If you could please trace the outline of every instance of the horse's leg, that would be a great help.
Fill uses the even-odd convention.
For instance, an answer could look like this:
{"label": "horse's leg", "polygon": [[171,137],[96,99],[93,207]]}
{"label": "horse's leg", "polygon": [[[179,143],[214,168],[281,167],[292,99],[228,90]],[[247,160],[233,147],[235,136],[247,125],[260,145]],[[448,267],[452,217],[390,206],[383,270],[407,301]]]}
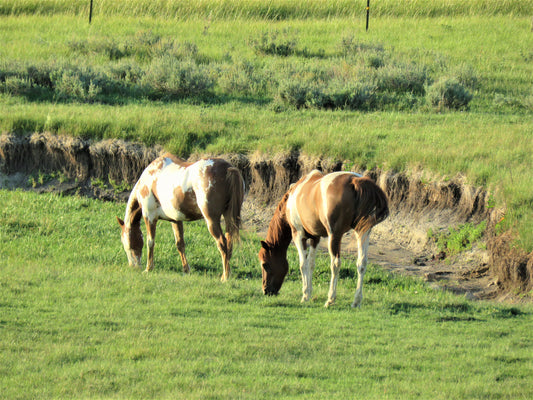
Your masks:
{"label": "horse's leg", "polygon": [[328,240],[328,248],[330,255],[331,262],[330,265],[331,273],[331,277],[330,286],[328,294],[328,299],[325,304],[325,307],[329,307],[330,305],[334,304],[336,297],[336,289],[338,278],[338,276],[341,264],[340,257],[340,248],[342,236],[338,237],[334,234],[330,234]]}
{"label": "horse's leg", "polygon": [[226,237],[223,233],[220,222],[220,218],[216,219],[206,218],[207,225],[210,233],[216,241],[218,249],[221,255],[223,264],[223,274],[220,281],[225,282],[229,277],[230,273],[229,258],[229,254]]}
{"label": "horse's leg", "polygon": [[144,217],[147,233],[147,266],[145,272],[150,272],[154,267],[154,247],[155,243],[156,229],[157,219],[150,221],[148,217]]}
{"label": "horse's leg", "polygon": [[370,228],[367,232],[361,233],[356,232],[358,249],[358,258],[357,262],[358,276],[357,286],[353,304],[352,302],[352,307],[360,307],[362,302],[363,296],[363,281],[366,270],[367,260],[367,252],[369,244],[369,239],[371,230]]}
{"label": "horse's leg", "polygon": [[303,294],[301,302],[305,302],[311,300],[312,290],[312,273],[309,267],[307,251],[306,238],[301,235],[297,233],[294,236],[294,242],[297,249],[299,257],[300,269],[302,280],[302,290]]}
{"label": "horse's leg", "polygon": [[309,295],[309,299],[311,299],[313,287],[312,289],[312,279],[315,267],[316,250],[317,250],[318,241],[312,241],[311,244],[308,249],[307,258],[308,283],[309,287],[308,293]]}
{"label": "horse's leg", "polygon": [[172,225],[175,239],[175,243],[180,256],[183,268],[183,273],[189,273],[190,269],[185,253],[185,245],[183,231],[183,225],[182,221],[172,222]]}

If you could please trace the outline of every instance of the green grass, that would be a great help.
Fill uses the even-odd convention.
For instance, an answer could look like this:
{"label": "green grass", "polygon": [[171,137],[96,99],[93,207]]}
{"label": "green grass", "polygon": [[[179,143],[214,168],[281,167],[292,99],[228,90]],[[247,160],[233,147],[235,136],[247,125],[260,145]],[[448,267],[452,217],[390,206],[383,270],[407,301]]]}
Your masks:
{"label": "green grass", "polygon": [[[211,16],[217,18],[234,18],[239,17],[269,19],[275,20],[286,19],[345,17],[362,16],[365,10],[366,2],[349,0],[324,1],[320,0],[307,0],[296,2],[289,0],[275,0],[266,2],[259,0],[209,0],[200,2],[192,0],[171,1],[155,0],[134,0],[124,1],[109,0],[94,2],[94,14],[99,15],[153,16],[180,19],[201,16]],[[412,0],[382,0],[378,2],[371,2],[371,11],[373,16],[407,16],[412,17],[450,15],[513,15],[530,16],[533,6],[526,0],[474,0],[466,2],[459,0],[438,1]],[[0,15],[12,15],[31,14],[46,15],[60,13],[89,16],[89,2],[74,2],[66,0],[3,0],[0,4]]]}
{"label": "green grass", "polygon": [[[508,208],[503,228],[515,230],[519,245],[527,251],[533,250],[533,178],[532,174],[533,124],[531,1],[445,1],[374,2],[370,32],[364,32],[364,14],[345,8],[346,2],[306,2],[307,9],[280,0],[268,2],[274,14],[264,14],[264,2],[250,1],[233,2],[242,10],[238,14],[224,1],[163,3],[142,1],[97,3],[97,17],[90,26],[86,20],[87,2],[41,1],[18,2],[0,1],[2,47],[0,54],[0,131],[21,134],[41,130],[93,139],[113,137],[161,145],[185,158],[192,153],[262,152],[268,154],[291,150],[347,160],[354,166],[389,168],[398,171],[424,170],[432,179],[447,179],[460,175],[470,184],[483,186],[492,193],[496,206]],[[436,94],[434,83],[449,80],[461,82],[469,93],[457,94],[472,99],[461,111],[450,111],[424,93]],[[275,40],[274,55],[257,45],[263,38]],[[343,91],[346,87],[362,91],[363,101]],[[188,85],[179,85],[180,75],[173,70],[184,72]],[[170,63],[162,54],[171,53],[179,62]],[[275,54],[290,44],[289,56]]]}
{"label": "green grass", "polygon": [[530,398],[533,394],[529,379],[533,371],[533,349],[529,340],[533,311],[530,305],[513,306],[468,300],[428,288],[421,281],[395,276],[371,264],[365,279],[365,299],[361,310],[349,308],[355,288],[355,258],[345,256],[336,306],[325,310],[322,305],[327,295],[328,263],[326,254],[319,255],[315,277],[315,296],[311,304],[299,304],[301,287],[294,248],[290,248],[291,272],[278,297],[263,297],[257,258],[258,238],[246,231],[233,259],[233,277],[226,285],[218,282],[221,269],[218,252],[203,223],[186,223],[185,233],[192,274],[186,277],[180,271],[169,224],[160,223],[156,243],[156,270],[148,275],[128,268],[114,217],[123,213],[124,205],[73,197],[0,191],[0,241],[1,276],[0,281],[0,390],[4,398],[190,398],[351,398],[355,392],[360,398]]}
{"label": "green grass", "polygon": [[436,244],[439,251],[447,253],[451,255],[457,254],[463,251],[471,249],[473,244],[479,241],[483,237],[486,227],[486,222],[484,221],[476,225],[471,223],[462,224],[455,228],[449,227],[447,233],[446,231],[440,232],[434,232],[430,229],[428,233],[428,239],[433,240]]}

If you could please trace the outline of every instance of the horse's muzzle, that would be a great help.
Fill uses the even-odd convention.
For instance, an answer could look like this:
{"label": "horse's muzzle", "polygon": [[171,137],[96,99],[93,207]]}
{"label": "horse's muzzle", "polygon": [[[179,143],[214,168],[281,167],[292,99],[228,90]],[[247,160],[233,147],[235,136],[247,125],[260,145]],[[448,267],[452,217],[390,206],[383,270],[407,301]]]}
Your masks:
{"label": "horse's muzzle", "polygon": [[276,290],[272,288],[264,288],[263,291],[264,295],[271,296],[275,296],[279,294],[279,290]]}

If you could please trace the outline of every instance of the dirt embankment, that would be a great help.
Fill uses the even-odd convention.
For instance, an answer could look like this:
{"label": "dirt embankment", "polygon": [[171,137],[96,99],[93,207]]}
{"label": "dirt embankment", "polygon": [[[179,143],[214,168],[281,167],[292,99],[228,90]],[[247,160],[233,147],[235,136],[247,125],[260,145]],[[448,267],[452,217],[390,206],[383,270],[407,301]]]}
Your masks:
{"label": "dirt embankment", "polygon": [[[533,253],[529,254],[512,247],[512,236],[508,233],[498,236],[494,235],[494,227],[505,211],[489,207],[487,194],[484,190],[466,184],[459,178],[443,181],[432,180],[421,172],[399,173],[378,170],[362,171],[349,162],[313,157],[298,153],[287,153],[271,157],[255,154],[249,156],[232,154],[222,156],[241,170],[247,184],[248,194],[245,204],[244,219],[246,225],[259,232],[265,230],[274,207],[288,187],[302,175],[315,168],[328,172],[348,169],[371,176],[384,190],[390,199],[391,217],[374,229],[371,257],[388,269],[421,276],[437,285],[478,298],[511,298],[513,294],[526,293],[533,289]],[[107,190],[101,185],[90,184],[95,180],[133,185],[149,162],[164,151],[161,147],[148,148],[142,145],[116,140],[93,142],[70,137],[54,136],[45,132],[24,136],[5,134],[0,136],[0,169],[3,181],[0,186],[26,186],[29,174],[59,172],[64,182],[40,185],[39,190],[50,190],[77,193],[106,199],[125,200],[129,193],[125,191]],[[428,229],[437,230],[467,222],[478,222],[487,220],[487,249],[479,249],[441,261],[427,235]],[[347,239],[345,250],[353,251],[353,241]],[[198,159],[201,155],[194,155],[191,160]]]}

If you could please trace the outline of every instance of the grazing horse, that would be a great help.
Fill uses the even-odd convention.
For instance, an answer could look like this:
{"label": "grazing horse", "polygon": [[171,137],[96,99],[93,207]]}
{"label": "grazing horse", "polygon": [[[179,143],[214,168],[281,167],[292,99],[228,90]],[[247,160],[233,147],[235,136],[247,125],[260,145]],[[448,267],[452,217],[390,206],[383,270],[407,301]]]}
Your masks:
{"label": "grazing horse", "polygon": [[[181,258],[184,273],[189,273],[189,266],[185,254],[185,245],[183,235],[183,221],[190,221],[204,218],[210,233],[215,240],[222,258],[223,268],[222,282],[229,278],[230,270],[229,262],[232,254],[233,243],[238,240],[241,220],[240,215],[244,194],[244,182],[239,170],[221,158],[203,159],[191,164],[170,154],[165,154],[152,162],[143,172],[129,196],[124,221],[117,217],[121,230],[121,240],[131,266],[140,266],[143,244],[143,237],[140,227],[141,216],[146,224],[148,253],[146,271],[152,270],[154,265],[154,244],[157,220],[161,219],[171,221],[175,239],[175,243]],[[225,217],[226,232],[225,236],[221,227],[221,215]]]}
{"label": "grazing horse", "polygon": [[370,179],[351,172],[336,172],[325,175],[316,169],[292,185],[280,202],[270,223],[266,239],[262,241],[259,256],[262,267],[264,294],[269,295],[277,294],[288,271],[287,249],[292,239],[298,250],[303,287],[302,302],[310,300],[312,293],[312,276],[315,264],[316,249],[321,237],[328,237],[328,248],[331,259],[331,279],[326,307],[334,303],[336,296],[336,288],[340,266],[340,248],[343,234],[352,229],[356,232],[358,248],[358,279],[356,292],[352,307],[359,307],[362,301],[363,278],[366,270],[369,237],[372,227],[385,219],[389,213],[386,194]]}

